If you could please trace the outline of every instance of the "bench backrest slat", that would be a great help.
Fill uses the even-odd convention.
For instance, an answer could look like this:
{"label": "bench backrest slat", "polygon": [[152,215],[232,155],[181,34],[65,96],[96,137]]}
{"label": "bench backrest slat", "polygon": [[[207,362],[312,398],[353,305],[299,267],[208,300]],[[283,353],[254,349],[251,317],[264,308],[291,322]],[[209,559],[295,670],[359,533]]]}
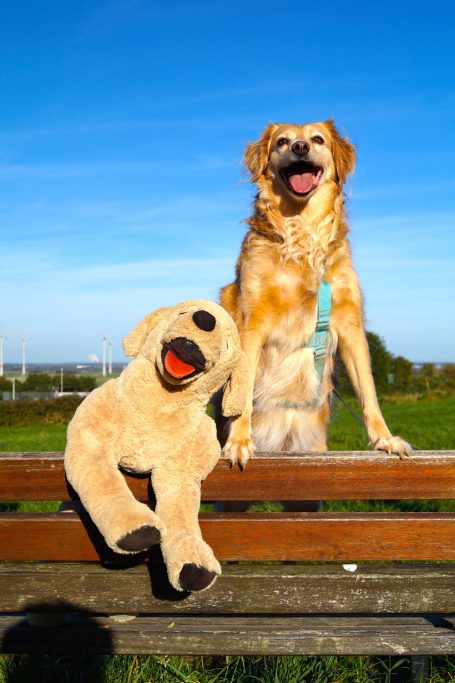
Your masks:
{"label": "bench backrest slat", "polygon": [[[271,513],[220,513],[216,514],[206,513],[200,515],[200,525],[204,537],[220,560],[317,560],[321,561],[334,560],[350,561],[365,560],[455,560],[455,513],[363,513]],[[52,560],[92,561],[109,558],[110,554],[90,521],[85,518],[81,521],[77,513],[4,513],[0,515],[0,560]]]}
{"label": "bench backrest slat", "polygon": [[[455,451],[426,451],[414,453],[409,459],[401,461],[395,456],[382,453],[360,452],[339,452],[298,454],[258,454],[242,473],[236,468],[229,470],[228,462],[221,460],[202,486],[202,500],[278,500],[319,499],[323,500],[376,499],[432,499],[455,498]],[[0,500],[68,500],[68,493],[64,477],[62,453],[0,453]],[[128,483],[138,499],[147,500],[149,477],[136,478],[127,476]]]}

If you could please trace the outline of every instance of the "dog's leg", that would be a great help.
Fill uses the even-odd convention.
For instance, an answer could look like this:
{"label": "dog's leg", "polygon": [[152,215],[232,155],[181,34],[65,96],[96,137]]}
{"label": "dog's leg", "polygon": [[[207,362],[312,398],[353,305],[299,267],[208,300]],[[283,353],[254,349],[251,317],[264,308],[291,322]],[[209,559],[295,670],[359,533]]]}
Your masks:
{"label": "dog's leg", "polygon": [[353,304],[348,308],[345,303],[343,307],[343,314],[338,325],[336,310],[334,317],[338,335],[340,352],[361,405],[365,424],[369,438],[375,449],[397,454],[401,458],[409,455],[412,451],[411,446],[400,437],[392,435],[387,426],[381,412],[378,402],[373,379],[368,345],[362,322],[360,313]]}
{"label": "dog's leg", "polygon": [[245,355],[248,370],[247,385],[245,408],[243,412],[239,417],[232,420],[228,438],[223,450],[225,457],[230,460],[232,465],[237,464],[242,469],[253,454],[255,449],[252,439],[252,432],[251,423],[253,407],[253,397],[255,376],[263,341],[264,334],[260,328],[253,330],[240,330],[241,345]]}

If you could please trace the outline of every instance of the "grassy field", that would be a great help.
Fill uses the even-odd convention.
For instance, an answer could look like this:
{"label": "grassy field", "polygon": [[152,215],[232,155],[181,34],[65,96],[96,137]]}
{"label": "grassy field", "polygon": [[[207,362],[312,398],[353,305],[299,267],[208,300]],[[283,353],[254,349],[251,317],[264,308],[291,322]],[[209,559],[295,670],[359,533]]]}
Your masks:
{"label": "grassy field", "polygon": [[[108,657],[54,657],[43,655],[34,657],[28,656],[0,657],[0,683],[142,683],[184,681],[195,683],[402,683],[411,680],[410,663],[406,658],[342,657],[279,657],[181,658],[122,656]],[[419,449],[455,449],[455,397],[406,401],[389,399],[383,406],[383,412],[392,431],[404,437]],[[57,424],[34,424],[26,427],[0,427],[0,451],[65,450],[66,426]],[[368,440],[362,428],[342,404],[337,404],[330,429],[330,448],[334,450],[364,450],[368,448]],[[326,501],[326,510],[389,509],[421,510],[426,509],[455,510],[455,501],[427,502],[334,502]],[[431,658],[429,682],[434,683],[455,683],[455,657],[443,658]],[[351,406],[359,411],[353,400]]]}
{"label": "grassy field", "polygon": [[[455,448],[455,395],[442,398],[414,400],[410,402],[395,402],[391,397],[381,406],[386,421],[392,433],[400,435],[412,444],[415,449],[422,450],[442,450]],[[357,449],[364,450],[368,448],[368,439],[365,432],[339,400],[336,399],[334,414],[330,427],[330,450],[352,450]],[[349,404],[359,413],[358,404],[352,400]]]}
{"label": "grassy field", "polygon": [[[400,435],[413,444],[416,449],[455,449],[455,396],[441,398],[394,402],[390,398],[382,406],[384,416],[392,432]],[[0,427],[0,451],[7,451],[61,451],[65,449],[66,426],[62,424],[47,424],[38,422],[24,427]],[[333,414],[329,431],[330,450],[364,450],[369,448],[367,435],[361,426],[339,400],[335,399]],[[353,399],[348,402],[356,412],[360,413],[358,405]]]}
{"label": "grassy field", "polygon": [[65,449],[66,433],[66,426],[58,424],[32,424],[26,427],[0,427],[0,451],[61,451]]}

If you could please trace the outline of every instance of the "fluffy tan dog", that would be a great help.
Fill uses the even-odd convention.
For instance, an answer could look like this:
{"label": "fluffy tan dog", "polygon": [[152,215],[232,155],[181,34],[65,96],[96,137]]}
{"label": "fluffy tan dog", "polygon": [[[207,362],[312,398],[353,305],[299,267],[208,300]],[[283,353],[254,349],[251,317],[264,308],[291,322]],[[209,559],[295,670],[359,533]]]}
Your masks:
{"label": "fluffy tan dog", "polygon": [[[224,414],[232,416],[242,412],[245,398],[245,372],[237,329],[231,317],[219,306],[209,301],[187,301],[172,308],[161,308],[145,317],[124,340],[125,354],[136,357],[117,378],[109,381],[91,393],[78,408],[69,426],[65,462],[67,477],[109,546],[118,553],[139,552],[160,541],[171,584],[178,590],[202,590],[208,587],[222,571],[211,549],[202,538],[198,522],[201,482],[215,466],[220,454],[214,421],[206,414],[206,406],[212,394],[226,384],[222,407]],[[135,499],[118,467],[131,472],[152,474],[152,483],[157,502],[155,511]]]}
{"label": "fluffy tan dog", "polygon": [[[227,458],[243,467],[256,447],[264,451],[321,451],[327,449],[327,428],[335,351],[338,346],[360,401],[369,437],[375,448],[405,456],[411,452],[409,444],[389,432],[379,408],[371,371],[368,347],[364,331],[361,290],[352,263],[344,205],[343,186],[348,174],[354,169],[355,150],[348,140],[340,136],[331,120],[307,125],[271,124],[266,128],[261,138],[247,147],[245,155],[246,165],[258,189],[253,215],[248,221],[250,228],[244,240],[237,265],[236,281],[222,289],[221,302],[237,323],[249,371],[248,396],[245,411],[232,423],[225,450]],[[331,290],[331,309],[325,367],[321,378],[316,371],[313,349],[307,346],[316,329],[318,297],[321,280],[329,283]]]}

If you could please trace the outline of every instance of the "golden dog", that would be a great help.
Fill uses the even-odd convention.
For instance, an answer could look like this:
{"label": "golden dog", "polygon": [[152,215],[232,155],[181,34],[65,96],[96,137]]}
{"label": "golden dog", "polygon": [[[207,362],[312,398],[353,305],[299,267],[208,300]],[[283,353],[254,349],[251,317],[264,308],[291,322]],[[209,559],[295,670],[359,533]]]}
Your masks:
{"label": "golden dog", "polygon": [[[334,355],[338,346],[361,405],[368,436],[375,449],[406,456],[412,451],[410,445],[389,431],[379,408],[371,370],[369,352],[363,324],[362,296],[357,276],[353,268],[344,206],[343,185],[355,162],[355,151],[350,142],[339,134],[333,122],[329,120],[305,125],[269,124],[259,140],[248,145],[245,155],[245,163],[258,189],[254,210],[237,264],[236,281],[221,290],[221,303],[236,321],[249,370],[248,400],[242,415],[232,422],[224,453],[231,463],[243,467],[256,448],[262,451],[323,451],[327,449],[327,424],[329,419]],[[331,308],[325,366],[321,378],[316,370],[313,349],[305,346],[315,333],[319,290],[322,280],[331,285]]]}

